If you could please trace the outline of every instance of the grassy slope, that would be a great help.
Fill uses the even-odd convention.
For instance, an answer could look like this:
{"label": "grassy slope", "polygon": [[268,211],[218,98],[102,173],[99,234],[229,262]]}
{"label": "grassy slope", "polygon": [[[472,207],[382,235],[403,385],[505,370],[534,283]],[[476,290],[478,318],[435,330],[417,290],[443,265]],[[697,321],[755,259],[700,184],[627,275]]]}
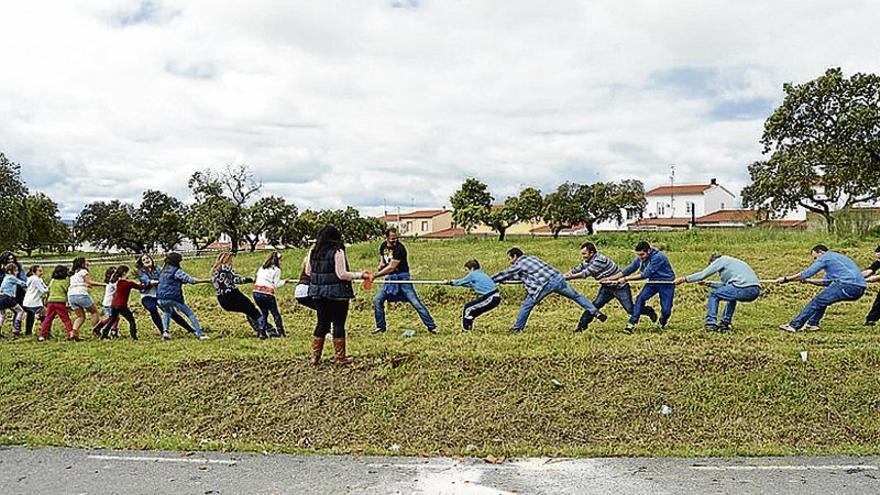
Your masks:
{"label": "grassy slope", "polygon": [[[816,288],[792,285],[770,288],[759,302],[740,306],[734,335],[707,335],[701,332],[705,289],[690,285],[679,291],[671,327],[661,334],[645,326],[632,337],[618,333],[626,318],[616,303],[609,306],[609,323],[594,325],[588,335],[571,335],[579,313],[573,304],[553,297],[534,312],[528,331],[514,337],[506,334],[522,296],[522,288],[506,287],[502,306],[479,321],[476,333],[462,335],[457,328],[460,308],[470,295],[462,290],[437,287],[419,289],[441,326],[442,336],[427,336],[411,308],[395,306],[389,313],[389,333],[371,338],[372,317],[367,296],[360,292],[351,315],[350,351],[360,359],[346,370],[327,365],[316,370],[307,365],[306,354],[314,314],[294,305],[291,288],[282,290],[281,303],[291,337],[263,342],[251,338],[241,316],[221,313],[208,286],[190,290],[187,297],[214,339],[200,343],[177,332],[175,340],[162,343],[137,303],[142,340],[82,343],[18,341],[0,343],[0,442],[150,448],[390,453],[388,446],[399,443],[402,453],[456,454],[475,444],[477,454],[582,455],[678,455],[819,453],[880,453],[880,351],[874,330],[860,326],[877,288],[857,303],[833,307],[820,333],[784,335],[774,325],[790,318]],[[807,248],[822,239],[812,234],[751,232],[651,234],[648,238],[668,252],[679,274],[700,269],[712,251],[721,248],[752,263],[763,277],[793,272],[809,261]],[[409,242],[411,264],[416,278],[441,278],[459,274],[462,262],[474,255],[491,271],[505,266],[504,250],[515,243],[563,268],[575,264],[579,239],[492,241]],[[631,260],[635,235],[597,236],[602,249],[620,262]],[[874,246],[868,242],[831,243],[866,264]],[[353,267],[374,266],[375,244],[350,249]],[[191,273],[205,277],[210,262],[201,259],[184,264]],[[245,254],[237,262],[241,273],[253,272],[260,260]],[[403,328],[419,329],[417,338],[400,338]],[[289,252],[286,260],[288,268],[303,253]],[[658,415],[661,404],[672,406],[672,415]],[[810,351],[808,363],[800,362],[799,351]],[[595,286],[578,285],[590,297]],[[553,377],[565,385],[555,389]]]}

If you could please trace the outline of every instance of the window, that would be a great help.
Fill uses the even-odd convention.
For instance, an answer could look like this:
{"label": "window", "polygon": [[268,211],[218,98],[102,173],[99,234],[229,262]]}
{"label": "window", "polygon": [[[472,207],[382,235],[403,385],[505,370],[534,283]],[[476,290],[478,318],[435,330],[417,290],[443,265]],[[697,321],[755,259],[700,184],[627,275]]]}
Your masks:
{"label": "window", "polygon": [[666,212],[665,205],[666,204],[661,203],[657,203],[657,214],[658,216],[662,216],[665,215],[665,210]]}
{"label": "window", "polygon": [[638,218],[639,214],[638,210],[630,208],[626,210],[626,219],[629,220],[633,220]]}
{"label": "window", "polygon": [[406,224],[404,231],[405,232],[409,232],[413,230],[413,222],[411,221],[407,221]]}
{"label": "window", "polygon": [[691,214],[694,212],[694,203],[692,202],[686,202],[686,213],[690,215]]}
{"label": "window", "polygon": [[725,209],[725,203],[722,202],[720,205],[720,209],[723,209],[721,210]]}
{"label": "window", "polygon": [[422,221],[421,224],[421,231],[424,232],[428,231],[428,221]]}

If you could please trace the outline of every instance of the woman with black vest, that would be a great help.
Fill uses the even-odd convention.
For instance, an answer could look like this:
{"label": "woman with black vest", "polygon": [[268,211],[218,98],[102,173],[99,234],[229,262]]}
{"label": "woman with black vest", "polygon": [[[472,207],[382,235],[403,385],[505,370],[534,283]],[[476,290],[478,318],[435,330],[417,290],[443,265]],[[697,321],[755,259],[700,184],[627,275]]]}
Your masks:
{"label": "woman with black vest", "polygon": [[332,225],[327,225],[321,229],[317,235],[316,243],[310,251],[305,270],[309,277],[308,296],[312,298],[317,312],[317,322],[312,341],[312,364],[316,366],[320,363],[325,337],[332,327],[336,363],[342,365],[351,363],[354,359],[346,355],[346,345],[345,324],[349,307],[349,300],[355,298],[351,280],[363,278],[363,272],[350,272],[345,254],[345,247],[338,229]]}

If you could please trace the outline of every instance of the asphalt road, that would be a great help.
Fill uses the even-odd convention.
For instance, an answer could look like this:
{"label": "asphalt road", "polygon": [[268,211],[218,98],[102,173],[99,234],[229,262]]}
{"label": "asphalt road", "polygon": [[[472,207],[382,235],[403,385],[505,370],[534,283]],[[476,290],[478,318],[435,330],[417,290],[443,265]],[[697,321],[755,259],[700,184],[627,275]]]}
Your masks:
{"label": "asphalt road", "polygon": [[46,493],[59,494],[159,493],[220,494],[354,493],[497,494],[517,493],[576,494],[638,493],[663,494],[765,493],[780,494],[880,494],[880,457],[860,457],[691,459],[664,458],[588,459],[513,459],[497,465],[474,459],[278,455],[87,450],[81,449],[0,447],[0,494]]}

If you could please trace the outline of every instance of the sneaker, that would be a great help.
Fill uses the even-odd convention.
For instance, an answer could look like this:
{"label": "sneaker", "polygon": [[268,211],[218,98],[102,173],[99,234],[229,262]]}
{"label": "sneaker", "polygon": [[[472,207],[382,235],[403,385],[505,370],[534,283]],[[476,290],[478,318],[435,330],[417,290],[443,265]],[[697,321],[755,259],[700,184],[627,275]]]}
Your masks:
{"label": "sneaker", "polygon": [[209,338],[209,336],[207,334],[203,333],[200,333],[196,334],[199,340],[208,340]]}
{"label": "sneaker", "polygon": [[721,323],[718,328],[718,331],[723,332],[727,332],[732,330],[732,325],[728,322],[721,322]]}
{"label": "sneaker", "polygon": [[631,323],[629,323],[623,328],[622,332],[629,335],[633,334],[635,329],[635,325]]}
{"label": "sneaker", "polygon": [[717,332],[719,331],[719,327],[717,325],[713,324],[706,324],[705,327],[705,331],[708,332]]}
{"label": "sneaker", "polygon": [[803,330],[807,332],[814,332],[819,331],[821,330],[819,326],[817,325],[809,325],[809,324],[805,326]]}
{"label": "sneaker", "polygon": [[876,321],[866,320],[864,324],[866,326],[874,326],[878,323]]}
{"label": "sneaker", "polygon": [[522,332],[523,330],[524,329],[520,328],[511,327],[508,332],[510,333],[508,334],[517,334]]}
{"label": "sneaker", "polygon": [[587,330],[588,327],[582,327],[578,326],[573,332],[574,333],[581,333]]}
{"label": "sneaker", "polygon": [[42,336],[39,336],[37,340],[39,341],[37,342],[42,342],[46,340],[46,338]]}
{"label": "sneaker", "polygon": [[596,319],[604,323],[608,318],[606,314],[605,314],[600,311],[601,312],[597,312],[597,314],[595,316]]}
{"label": "sneaker", "polygon": [[162,341],[163,340],[170,340],[171,338],[171,333],[166,331],[161,334]]}
{"label": "sneaker", "polygon": [[781,330],[786,331],[792,333],[797,333],[799,330],[791,326],[790,324],[786,323],[787,324],[782,324],[777,327]]}
{"label": "sneaker", "polygon": [[434,328],[428,328],[427,331],[433,335],[438,335],[439,333],[436,327],[432,327]]}
{"label": "sneaker", "polygon": [[386,329],[384,328],[375,328],[371,333],[371,335],[378,335],[386,332]]}

